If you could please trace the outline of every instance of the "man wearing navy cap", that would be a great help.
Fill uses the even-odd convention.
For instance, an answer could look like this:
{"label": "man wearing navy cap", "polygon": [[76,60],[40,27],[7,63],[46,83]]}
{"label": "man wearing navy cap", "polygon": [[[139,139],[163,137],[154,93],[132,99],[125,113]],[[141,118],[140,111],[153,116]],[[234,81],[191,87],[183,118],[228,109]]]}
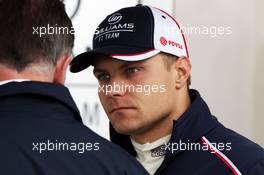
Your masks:
{"label": "man wearing navy cap", "polygon": [[150,174],[177,175],[239,175],[243,174],[256,175],[264,174],[264,152],[261,147],[244,137],[224,127],[211,113],[205,102],[197,91],[189,88],[191,66],[187,46],[179,25],[173,17],[159,9],[147,6],[135,6],[121,9],[111,14],[104,19],[95,31],[93,39],[93,50],[78,55],[71,63],[71,72],[79,72],[92,65],[94,66],[94,74],[99,83],[99,97],[105,111],[111,123],[110,128],[111,140],[123,148],[132,155],[147,169]]}

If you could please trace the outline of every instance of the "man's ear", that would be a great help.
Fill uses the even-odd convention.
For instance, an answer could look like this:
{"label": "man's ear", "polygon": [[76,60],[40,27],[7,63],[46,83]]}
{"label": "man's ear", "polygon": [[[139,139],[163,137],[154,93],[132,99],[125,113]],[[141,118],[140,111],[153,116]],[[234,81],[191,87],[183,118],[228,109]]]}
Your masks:
{"label": "man's ear", "polygon": [[66,78],[66,73],[69,65],[72,60],[72,55],[70,54],[63,54],[65,55],[61,56],[57,62],[55,69],[53,82],[56,83],[64,85]]}
{"label": "man's ear", "polygon": [[191,66],[190,59],[187,57],[180,57],[180,59],[179,57],[175,63],[175,67],[174,68],[176,73],[175,80],[175,87],[176,89],[180,89],[186,85],[187,83],[187,81],[190,75],[191,70]]}

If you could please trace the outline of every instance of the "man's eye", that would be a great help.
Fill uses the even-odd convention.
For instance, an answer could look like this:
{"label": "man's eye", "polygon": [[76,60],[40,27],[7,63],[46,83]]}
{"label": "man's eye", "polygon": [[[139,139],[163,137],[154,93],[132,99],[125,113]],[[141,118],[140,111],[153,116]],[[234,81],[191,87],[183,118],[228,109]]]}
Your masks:
{"label": "man's eye", "polygon": [[130,67],[132,68],[127,68],[126,71],[128,74],[132,74],[137,72],[140,71],[140,68],[134,67]]}
{"label": "man's eye", "polygon": [[106,74],[101,74],[97,76],[98,81],[102,82],[107,81],[111,80],[110,79],[110,75]]}

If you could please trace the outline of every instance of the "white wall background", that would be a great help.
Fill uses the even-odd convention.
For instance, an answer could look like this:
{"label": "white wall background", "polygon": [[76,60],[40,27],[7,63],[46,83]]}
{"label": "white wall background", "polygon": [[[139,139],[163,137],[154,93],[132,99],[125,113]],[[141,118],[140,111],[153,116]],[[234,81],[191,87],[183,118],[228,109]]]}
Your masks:
{"label": "white wall background", "polygon": [[[193,67],[192,74],[192,88],[198,89],[207,102],[212,112],[222,123],[231,128],[254,140],[264,146],[264,136],[262,126],[264,122],[264,102],[263,98],[264,82],[262,75],[264,74],[264,62],[263,58],[264,54],[264,15],[263,11],[264,4],[263,0],[224,0],[220,1],[214,0],[179,0],[173,1],[155,0],[143,0],[143,3],[161,8],[176,16],[176,18],[183,26],[188,27],[196,26],[201,28],[222,27],[231,29],[231,33],[220,34],[216,36],[213,33],[209,34],[186,34],[187,42]],[[108,121],[98,99],[96,81],[91,72],[91,68],[78,74],[74,74],[68,73],[67,85],[70,89],[82,114],[84,123],[102,136],[108,138]],[[102,0],[92,1],[82,0],[80,8],[73,20],[76,33],[76,39],[74,51],[77,54],[85,51],[86,47],[91,46],[93,33],[99,23],[103,20],[105,16],[121,8],[137,4],[137,0]],[[69,14],[73,11],[76,1],[66,1],[66,6]]]}

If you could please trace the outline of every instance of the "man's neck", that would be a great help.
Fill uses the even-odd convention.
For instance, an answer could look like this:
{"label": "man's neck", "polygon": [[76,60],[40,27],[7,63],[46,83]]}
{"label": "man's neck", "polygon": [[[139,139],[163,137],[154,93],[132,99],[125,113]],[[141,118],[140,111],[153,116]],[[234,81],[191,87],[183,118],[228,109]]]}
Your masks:
{"label": "man's neck", "polygon": [[0,65],[0,81],[6,81],[16,79],[23,79],[35,81],[50,82],[52,82],[52,77],[46,74],[39,72],[31,70],[27,70],[25,71],[19,72],[13,69],[9,68],[5,67],[7,66]]}

